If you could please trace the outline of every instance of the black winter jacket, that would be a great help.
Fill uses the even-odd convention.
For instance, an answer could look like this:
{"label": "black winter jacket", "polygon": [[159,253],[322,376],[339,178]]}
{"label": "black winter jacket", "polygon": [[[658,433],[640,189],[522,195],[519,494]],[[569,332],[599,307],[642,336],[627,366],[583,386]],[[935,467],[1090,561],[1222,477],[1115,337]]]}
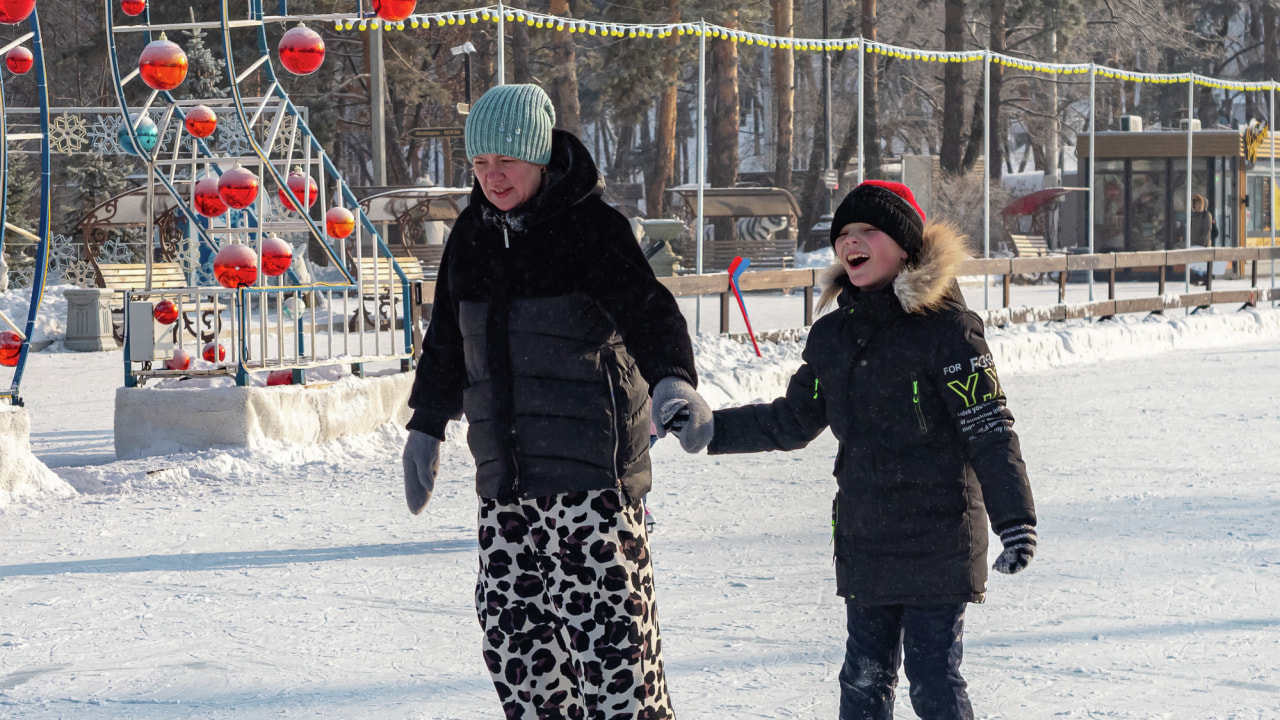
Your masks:
{"label": "black winter jacket", "polygon": [[987,578],[987,514],[995,530],[1036,521],[1032,497],[1013,424],[978,317],[966,309],[954,283],[954,266],[963,255],[963,238],[945,225],[927,227],[921,264],[900,274],[891,287],[864,293],[852,287],[838,264],[829,275],[839,284],[838,309],[818,319],[810,330],[801,367],[792,377],[785,396],[770,403],[716,411],[711,454],[801,448],[829,426],[840,444],[834,472],[839,485],[833,508],[838,594],[862,605],[982,602]]}
{"label": "black winter jacket", "polygon": [[477,464],[477,494],[506,501],[577,491],[620,487],[634,503],[650,489],[648,386],[669,375],[697,384],[687,326],[671,293],[656,280],[625,218],[602,201],[603,182],[585,147],[571,134],[553,131],[553,152],[541,190],[526,203],[505,213],[494,208],[476,184],[447,241],[438,275],[433,310],[409,402],[414,411],[408,427],[443,439],[447,420],[468,416],[468,442]]}

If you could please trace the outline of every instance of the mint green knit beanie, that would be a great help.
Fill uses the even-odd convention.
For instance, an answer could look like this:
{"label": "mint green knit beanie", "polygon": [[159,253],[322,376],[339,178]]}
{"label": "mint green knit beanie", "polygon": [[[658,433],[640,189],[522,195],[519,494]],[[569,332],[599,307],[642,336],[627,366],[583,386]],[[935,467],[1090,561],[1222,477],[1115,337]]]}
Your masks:
{"label": "mint green knit beanie", "polygon": [[555,121],[555,110],[549,97],[539,86],[531,84],[510,84],[492,87],[470,109],[465,126],[465,145],[468,161],[481,154],[493,154],[509,156],[545,166],[550,160],[552,148],[552,131]]}

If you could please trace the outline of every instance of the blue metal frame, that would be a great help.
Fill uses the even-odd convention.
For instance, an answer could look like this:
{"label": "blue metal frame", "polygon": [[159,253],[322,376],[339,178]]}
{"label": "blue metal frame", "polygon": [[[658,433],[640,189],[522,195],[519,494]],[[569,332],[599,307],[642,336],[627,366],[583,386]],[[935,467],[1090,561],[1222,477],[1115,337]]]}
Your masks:
{"label": "blue metal frame", "polygon": [[[8,397],[13,405],[23,405],[19,390],[30,350],[30,341],[43,297],[48,267],[48,249],[50,213],[51,154],[49,140],[49,108],[47,83],[38,13],[36,8],[29,17],[34,60],[33,71],[35,75],[40,113],[41,143],[41,197],[39,229],[31,298],[24,333],[25,337],[8,391],[0,391],[0,397]],[[7,144],[7,126],[3,118],[3,80],[0,80],[0,142],[5,143],[2,165],[0,191],[6,198],[0,205],[0,251],[3,250],[4,223],[7,218],[7,187],[9,154]]]}

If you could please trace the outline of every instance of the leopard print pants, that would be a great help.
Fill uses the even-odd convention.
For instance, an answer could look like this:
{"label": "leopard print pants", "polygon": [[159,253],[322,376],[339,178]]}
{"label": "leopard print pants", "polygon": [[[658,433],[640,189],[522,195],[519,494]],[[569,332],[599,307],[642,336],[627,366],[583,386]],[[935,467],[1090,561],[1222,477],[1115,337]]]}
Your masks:
{"label": "leopard print pants", "polygon": [[655,600],[655,590],[641,503],[626,505],[617,489],[608,489],[528,499],[510,505],[482,498],[479,513],[480,566],[476,590],[477,614],[484,633],[483,654],[508,720],[591,720],[674,719],[666,689]]}

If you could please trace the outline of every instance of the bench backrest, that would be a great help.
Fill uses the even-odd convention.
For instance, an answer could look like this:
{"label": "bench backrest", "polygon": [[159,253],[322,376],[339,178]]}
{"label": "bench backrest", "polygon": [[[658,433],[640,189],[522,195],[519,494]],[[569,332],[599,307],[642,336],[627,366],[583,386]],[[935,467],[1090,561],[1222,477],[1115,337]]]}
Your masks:
{"label": "bench backrest", "polygon": [[1037,235],[1022,235],[1010,234],[1017,256],[1022,257],[1032,257],[1043,256],[1049,254],[1049,250],[1046,237]]}
{"label": "bench backrest", "polygon": [[[377,258],[375,274],[375,259],[371,257],[365,257],[360,260],[359,272],[366,288],[375,283],[380,290],[385,290],[390,282],[398,285],[399,277],[384,257]],[[408,280],[412,281],[425,279],[423,268],[418,258],[410,256],[394,258]]]}
{"label": "bench backrest", "polygon": [[[116,290],[134,290],[147,289],[146,279],[147,273],[145,264],[137,263],[127,264],[99,264],[97,268],[101,281],[101,287]],[[189,282],[181,266],[177,263],[153,263],[151,275],[151,288],[180,288],[189,286]]]}

